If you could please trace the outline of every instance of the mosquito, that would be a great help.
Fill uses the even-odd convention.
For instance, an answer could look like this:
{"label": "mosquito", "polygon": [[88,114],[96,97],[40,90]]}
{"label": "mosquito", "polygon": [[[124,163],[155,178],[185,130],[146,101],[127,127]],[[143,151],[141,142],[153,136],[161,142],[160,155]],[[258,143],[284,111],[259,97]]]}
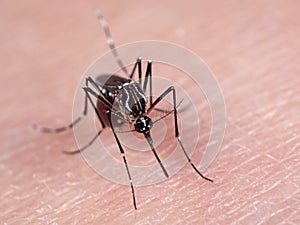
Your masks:
{"label": "mosquito", "polygon": [[[82,88],[85,94],[85,100],[82,115],[78,117],[65,127],[55,128],[42,127],[34,124],[33,128],[39,131],[49,133],[58,133],[72,129],[77,124],[88,114],[88,103],[91,104],[102,127],[97,133],[86,145],[79,149],[72,151],[62,151],[67,154],[76,154],[88,148],[98,138],[105,128],[111,128],[114,137],[117,144],[125,166],[131,189],[134,209],[137,210],[135,192],[129,167],[127,163],[125,152],[112,121],[112,116],[117,116],[119,125],[122,123],[128,123],[134,128],[129,132],[136,132],[142,134],[147,141],[156,160],[160,166],[165,177],[170,177],[168,173],[155,149],[151,133],[151,129],[156,122],[149,117],[149,113],[154,109],[161,111],[161,109],[155,108],[167,95],[171,95],[173,102],[173,109],[160,118],[161,119],[171,114],[174,116],[175,136],[188,162],[199,175],[204,179],[213,183],[213,180],[206,177],[198,170],[189,157],[180,138],[177,117],[178,112],[177,108],[176,91],[174,86],[170,86],[154,100],[152,94],[152,61],[148,59],[145,75],[142,83],[142,58],[138,57],[131,72],[127,70],[122,61],[117,50],[108,25],[101,12],[97,10],[96,15],[104,31],[107,42],[115,60],[121,70],[125,73],[126,77],[123,77],[116,74],[103,74],[98,76],[94,79],[88,75],[85,79],[85,86]],[[132,79],[137,69],[138,81]],[[149,84],[149,97],[146,96],[146,90]],[[96,97],[96,104],[92,99]]]}

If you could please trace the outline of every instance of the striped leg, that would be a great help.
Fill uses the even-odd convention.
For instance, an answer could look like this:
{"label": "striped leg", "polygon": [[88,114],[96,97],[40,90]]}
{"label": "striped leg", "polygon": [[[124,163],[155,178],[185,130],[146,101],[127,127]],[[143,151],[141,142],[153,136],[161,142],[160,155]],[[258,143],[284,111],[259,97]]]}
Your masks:
{"label": "striped leg", "polygon": [[155,100],[153,104],[148,110],[149,113],[163,98],[164,98],[170,93],[172,93],[173,97],[173,111],[174,115],[175,133],[175,137],[176,137],[181,148],[189,163],[198,174],[204,179],[208,181],[213,182],[213,180],[204,176],[196,167],[191,160],[186,151],[181,141],[178,126],[177,116],[176,99],[176,92],[174,87],[172,86],[171,86],[166,90]]}
{"label": "striped leg", "polygon": [[[72,129],[75,125],[81,121],[81,119],[87,115],[87,95],[85,95],[85,101],[84,106],[83,113],[68,125],[62,127],[56,128],[52,128],[40,126],[36,124],[31,125],[31,128],[38,131],[48,133],[58,133]],[[86,85],[87,86],[88,86],[89,80],[88,78],[85,79]]]}
{"label": "striped leg", "polygon": [[136,200],[135,195],[134,189],[132,181],[132,179],[127,162],[125,155],[124,149],[123,148],[115,131],[112,123],[111,118],[109,115],[109,113],[107,113],[108,119],[112,130],[116,141],[118,145],[120,152],[124,162],[126,169],[130,184],[132,193],[134,209],[137,210]]}
{"label": "striped leg", "polygon": [[[86,100],[89,100],[97,115],[102,127],[103,128],[99,131],[97,133],[86,145],[79,149],[75,150],[62,151],[63,153],[68,154],[76,154],[86,149],[93,144],[93,143],[102,132],[104,130],[105,126],[105,125],[94,103],[86,90],[84,90],[85,92],[85,100],[83,114],[80,116],[70,124],[67,126],[62,127],[58,128],[52,128],[42,127],[37,125],[33,125],[32,128],[42,132],[53,133],[57,133],[65,131],[70,129],[76,125],[83,117],[87,115],[87,105],[88,101]],[[87,77],[85,78],[86,82],[86,88],[88,88],[88,84],[91,83],[93,87],[99,91],[101,93],[100,89],[93,79],[91,77]]]}
{"label": "striped leg", "polygon": [[106,38],[108,44],[111,50],[116,62],[126,75],[129,77],[131,76],[126,68],[123,63],[115,46],[115,44],[110,31],[108,24],[104,18],[99,9],[96,13],[96,15],[104,31]]}

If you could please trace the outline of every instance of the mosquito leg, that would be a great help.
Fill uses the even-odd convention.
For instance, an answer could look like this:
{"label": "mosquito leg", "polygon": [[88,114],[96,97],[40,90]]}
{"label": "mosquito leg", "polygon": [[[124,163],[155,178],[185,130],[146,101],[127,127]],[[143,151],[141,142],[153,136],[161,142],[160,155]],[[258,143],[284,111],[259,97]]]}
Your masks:
{"label": "mosquito leg", "polygon": [[57,128],[53,128],[38,126],[40,125],[34,124],[30,125],[31,128],[35,130],[40,132],[51,133],[59,133],[65,131],[66,131],[73,128],[84,116],[80,116],[71,123],[69,125]]}
{"label": "mosquito leg", "polygon": [[178,126],[177,116],[176,97],[176,92],[174,87],[172,86],[170,86],[167,90],[162,93],[154,102],[152,106],[151,105],[148,111],[149,112],[164,98],[170,93],[174,94],[173,95],[173,107],[174,107],[173,111],[174,115],[175,131],[175,136],[177,139],[182,150],[188,161],[193,168],[202,178],[211,182],[213,182],[213,180],[206,177],[198,170],[191,160],[186,151],[184,147],[180,138]]}
{"label": "mosquito leg", "polygon": [[[153,94],[152,77],[152,62],[153,61],[149,60],[147,66],[146,72],[145,74],[145,78],[143,86],[143,90],[145,93],[148,83],[148,78],[149,80],[149,96],[150,108],[153,108],[151,107],[153,103]],[[162,109],[158,108],[154,108],[154,110],[165,113],[167,113],[170,111]]]}
{"label": "mosquito leg", "polygon": [[150,87],[149,88],[149,94],[150,108],[152,105],[153,100],[152,85],[152,62],[153,61],[149,60],[147,66],[146,72],[145,74],[145,78],[143,86],[143,90],[145,93],[148,83],[148,79],[150,80],[149,83]]}
{"label": "mosquito leg", "polygon": [[138,57],[136,62],[130,75],[130,78],[131,80],[133,76],[137,67],[138,67],[138,79],[139,79],[138,81],[141,86],[142,72],[142,66],[141,61],[142,61],[141,57]]}
{"label": "mosquito leg", "polygon": [[63,153],[68,154],[76,154],[81,152],[86,149],[94,143],[94,142],[100,135],[105,128],[105,125],[102,118],[101,117],[95,105],[90,96],[88,91],[85,88],[84,90],[86,94],[87,98],[94,109],[101,124],[102,128],[102,129],[97,132],[97,133],[86,145],[79,149],[70,151],[62,151]]}
{"label": "mosquito leg", "polygon": [[108,119],[112,130],[116,141],[118,145],[120,152],[124,162],[126,169],[130,184],[132,193],[133,200],[133,204],[136,211],[137,209],[135,194],[132,179],[127,162],[125,155],[124,149],[123,148],[115,131],[110,117],[109,114],[110,113],[107,113]]}
{"label": "mosquito leg", "polygon": [[208,181],[213,182],[213,180],[204,176],[196,167],[191,160],[186,151],[184,147],[180,138],[181,137],[177,137],[179,143],[187,159],[190,164],[199,175],[204,179]]}
{"label": "mosquito leg", "polygon": [[[95,97],[100,101],[102,102],[109,108],[113,107],[113,105],[106,99],[101,95],[102,93],[99,94],[93,90],[89,87],[85,86],[86,87],[82,87],[82,88],[85,92],[90,94]],[[87,95],[89,99],[91,99],[91,96],[89,95]],[[93,105],[94,107],[94,103],[91,100],[90,101]],[[99,114],[98,110],[97,113],[96,111],[97,115]]]}
{"label": "mosquito leg", "polygon": [[[101,134],[105,127],[105,125],[102,118],[101,117],[94,103],[89,95],[89,94],[84,88],[86,99],[86,103],[84,104],[87,104],[87,99],[89,100],[97,115],[100,122],[102,126],[102,129],[95,135],[91,141],[83,147],[79,149],[70,151],[61,151],[66,154],[70,154],[70,155],[79,153],[84,150],[86,149],[93,144],[93,143],[97,138]],[[86,80],[86,86],[88,86],[88,77]],[[87,109],[87,106],[86,107]]]}
{"label": "mosquito leg", "polygon": [[[63,153],[68,154],[76,154],[86,149],[93,144],[93,143],[100,135],[105,128],[106,127],[102,117],[101,116],[94,103],[90,95],[94,96],[95,97],[100,101],[107,105],[109,107],[111,107],[111,103],[107,101],[104,97],[100,95],[102,93],[99,87],[91,77],[87,77],[86,80],[92,84],[99,92],[100,94],[98,94],[89,87],[86,85],[83,89],[86,95],[86,97],[92,106],[101,124],[102,128],[102,129],[98,131],[98,132],[86,145],[79,149],[70,151],[63,151]],[[113,113],[114,113],[114,111],[110,112]],[[116,116],[118,116],[117,113]]]}
{"label": "mosquito leg", "polygon": [[[78,116],[75,120],[70,123],[69,125],[57,128],[55,128],[43,127],[35,124],[31,125],[31,128],[38,131],[42,132],[51,133],[58,133],[72,129],[75,125],[81,121],[81,119],[87,115],[87,95],[85,95],[84,107],[82,115]],[[85,81],[85,85],[88,86],[89,80],[89,78],[86,78]]]}
{"label": "mosquito leg", "polygon": [[79,149],[70,151],[69,150],[67,151],[62,151],[63,153],[71,155],[79,153],[83,151],[93,144],[94,142],[100,135],[104,129],[103,127],[93,138],[93,139],[90,140],[88,144],[87,144],[83,147]]}
{"label": "mosquito leg", "polygon": [[98,10],[96,13],[96,15],[104,31],[106,38],[108,44],[111,50],[113,55],[116,62],[126,75],[129,77],[131,76],[127,70],[123,63],[115,46],[115,44],[111,34],[110,29],[107,22],[106,21],[103,16],[101,12]]}

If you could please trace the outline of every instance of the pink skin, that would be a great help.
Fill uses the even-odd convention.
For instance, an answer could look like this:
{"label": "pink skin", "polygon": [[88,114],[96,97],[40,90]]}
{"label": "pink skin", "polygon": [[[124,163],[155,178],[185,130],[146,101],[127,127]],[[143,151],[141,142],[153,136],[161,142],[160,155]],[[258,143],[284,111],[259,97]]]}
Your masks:
{"label": "pink skin", "polygon": [[[300,224],[299,177],[300,91],[299,66],[300,34],[299,1],[251,1],[245,2],[233,1],[174,3],[171,9],[169,3],[132,1],[126,4],[113,1],[99,5],[98,0],[88,4],[84,1],[62,5],[58,2],[41,3],[37,1],[11,2],[0,3],[1,29],[1,108],[0,201],[0,221],[9,224],[200,224]],[[221,152],[215,162],[204,173],[216,181],[212,184],[199,178],[188,165],[167,181],[156,185],[136,188],[138,212],[133,211],[130,188],[107,181],[89,168],[81,156],[69,156],[61,154],[60,150],[73,149],[75,145],[72,132],[56,135],[47,135],[30,131],[27,126],[33,122],[51,126],[59,126],[70,122],[73,96],[77,83],[86,67],[97,57],[108,50],[104,39],[103,32],[94,16],[94,10],[100,6],[109,22],[117,44],[146,39],[162,39],[178,43],[191,49],[203,58],[212,68],[223,91],[227,108],[227,130]]]}

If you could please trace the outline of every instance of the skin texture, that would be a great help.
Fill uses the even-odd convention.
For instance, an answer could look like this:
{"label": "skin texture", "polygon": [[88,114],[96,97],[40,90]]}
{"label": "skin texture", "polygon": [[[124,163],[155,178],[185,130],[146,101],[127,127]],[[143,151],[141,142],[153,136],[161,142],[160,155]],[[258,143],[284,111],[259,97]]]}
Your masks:
{"label": "skin texture", "polygon": [[[0,122],[1,126],[0,183],[0,222],[7,224],[300,224],[299,171],[300,97],[299,60],[300,46],[299,1],[231,1],[180,1],[170,4],[159,1],[133,1],[121,3],[116,1],[101,3],[94,1],[75,1],[63,5],[58,1],[45,2],[35,1],[22,2],[4,1],[0,2],[0,18],[1,40],[0,53],[1,70],[0,81],[1,101]],[[136,188],[138,211],[133,211],[130,187],[113,183],[101,177],[88,167],[80,155],[72,156],[64,155],[59,151],[76,148],[72,132],[55,135],[48,135],[30,131],[28,125],[34,122],[52,127],[64,125],[70,122],[73,96],[82,74],[92,61],[108,50],[103,33],[94,15],[96,8],[101,9],[109,23],[117,44],[147,39],[165,40],[177,43],[191,49],[205,60],[214,72],[224,94],[227,110],[227,130],[221,151],[216,161],[204,173],[215,180],[213,184],[201,180],[188,165],[167,181],[154,185]],[[202,137],[208,137],[207,128]],[[108,134],[114,147],[113,137]]]}

